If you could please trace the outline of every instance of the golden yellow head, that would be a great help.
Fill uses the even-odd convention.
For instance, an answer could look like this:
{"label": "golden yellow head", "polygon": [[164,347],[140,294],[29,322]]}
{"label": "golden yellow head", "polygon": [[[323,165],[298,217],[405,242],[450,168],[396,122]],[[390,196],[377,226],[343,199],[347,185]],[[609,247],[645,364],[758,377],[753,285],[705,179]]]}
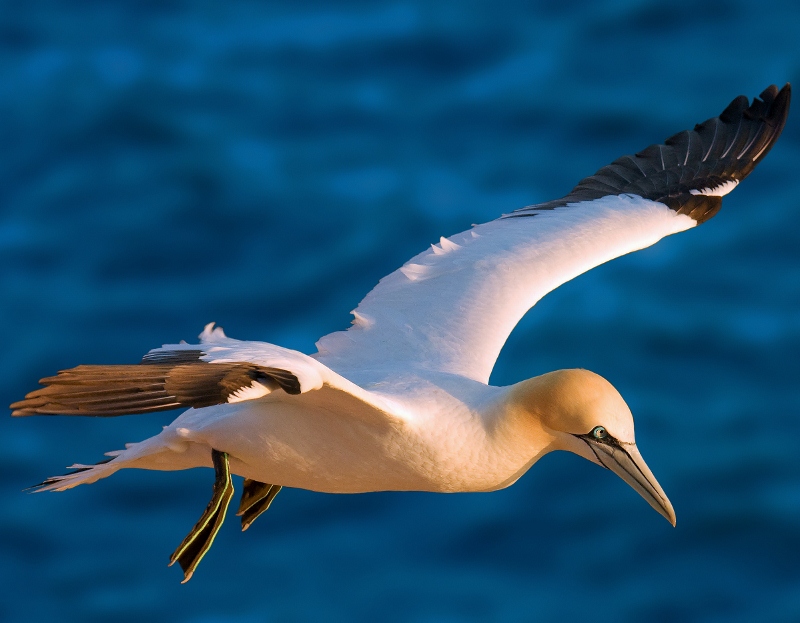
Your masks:
{"label": "golden yellow head", "polygon": [[603,377],[584,369],[569,369],[548,373],[530,380],[527,389],[535,399],[527,406],[531,412],[538,417],[541,424],[549,430],[574,436],[588,434],[597,426],[603,426],[611,436],[628,443],[634,443],[634,429],[631,411],[617,390]]}
{"label": "golden yellow head", "polygon": [[518,384],[513,390],[515,400],[552,441],[549,448],[569,451],[611,470],[643,496],[654,508],[675,526],[675,515],[671,504],[642,458],[635,444],[634,425],[631,411],[617,390],[601,376],[587,370],[571,369],[552,372]]}

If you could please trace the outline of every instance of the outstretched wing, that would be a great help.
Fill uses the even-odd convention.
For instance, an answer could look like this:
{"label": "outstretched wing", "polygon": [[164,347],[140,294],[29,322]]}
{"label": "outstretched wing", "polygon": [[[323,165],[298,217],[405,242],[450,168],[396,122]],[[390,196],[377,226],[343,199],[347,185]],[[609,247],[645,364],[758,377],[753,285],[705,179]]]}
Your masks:
{"label": "outstretched wing", "polygon": [[294,395],[321,387],[323,382],[320,372],[324,367],[301,353],[260,342],[241,342],[225,337],[221,329],[208,325],[201,336],[201,345],[181,344],[166,345],[148,352],[139,364],[125,365],[81,365],[40,380],[43,387],[27,394],[25,399],[11,405],[13,416],[50,414],[109,417],[134,413],[144,413],[189,407],[198,408],[261,398],[279,389],[287,394]]}
{"label": "outstretched wing", "polygon": [[221,328],[214,328],[211,322],[200,336],[201,344],[171,344],[149,351],[138,365],[81,365],[40,380],[43,387],[31,392],[22,400],[11,405],[13,416],[44,415],[49,414],[110,417],[136,413],[145,413],[190,407],[198,408],[260,399],[272,394],[272,398],[284,399],[321,390],[329,404],[346,403],[352,411],[359,405],[372,407],[372,412],[388,413],[391,408],[378,397],[366,392],[307,355],[264,342],[241,341],[227,338]]}
{"label": "outstretched wing", "polygon": [[328,335],[319,340],[317,359],[345,375],[363,383],[378,380],[386,367],[425,369],[457,374],[486,383],[504,342],[520,319],[539,299],[563,283],[608,260],[651,245],[667,235],[686,230],[712,217],[720,208],[722,200],[768,153],[783,129],[789,109],[790,85],[779,90],[772,85],[751,103],[740,95],[720,115],[636,154],[622,157],[583,180],[564,198],[524,208],[441,241],[380,281],[353,312],[355,319],[349,330]]}

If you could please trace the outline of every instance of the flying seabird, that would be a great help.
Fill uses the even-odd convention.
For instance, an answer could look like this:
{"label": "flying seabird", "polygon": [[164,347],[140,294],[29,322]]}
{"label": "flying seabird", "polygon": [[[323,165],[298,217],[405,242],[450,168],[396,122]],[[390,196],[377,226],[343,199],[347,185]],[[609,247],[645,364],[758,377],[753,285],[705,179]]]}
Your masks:
{"label": "flying seabird", "polygon": [[504,388],[488,385],[490,373],[505,341],[521,317],[548,292],[593,267],[705,222],[719,211],[723,198],[766,156],[783,129],[789,109],[790,84],[770,87],[751,103],[740,95],[720,115],[633,155],[621,157],[585,179],[561,199],[526,207],[439,241],[381,280],[356,308],[351,328],[322,337],[311,356],[268,343],[230,339],[211,323],[201,333],[198,344],[169,344],[149,351],[137,365],[80,365],[39,381],[43,386],[10,406],[14,416],[53,414],[108,417],[189,407],[158,435],[114,452],[97,465],[72,465],[73,472],[48,479],[35,487],[38,491],[63,490],[104,478],[123,468],[177,470],[205,466],[216,470],[212,498],[203,515],[170,558],[180,564],[188,581],[220,528],[233,492],[232,473],[245,477],[239,513],[244,530],[267,509],[283,486],[333,493],[416,490],[437,492],[494,491],[511,485],[548,451],[568,450],[618,474],[674,526],[674,509],[636,448],[632,414],[620,394],[603,378],[584,369],[558,370]]}

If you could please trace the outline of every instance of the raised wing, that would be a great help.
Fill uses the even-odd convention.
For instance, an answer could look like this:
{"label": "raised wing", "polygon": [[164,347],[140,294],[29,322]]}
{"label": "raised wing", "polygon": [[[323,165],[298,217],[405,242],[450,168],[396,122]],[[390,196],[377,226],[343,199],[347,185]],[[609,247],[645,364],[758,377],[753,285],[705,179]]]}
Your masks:
{"label": "raised wing", "polygon": [[779,90],[772,85],[750,104],[745,96],[737,97],[720,115],[636,154],[620,158],[579,183],[570,194],[561,199],[524,208],[441,241],[380,281],[353,313],[355,318],[350,329],[325,336],[318,343],[317,360],[363,384],[379,381],[388,369],[429,370],[455,374],[486,383],[504,342],[523,315],[545,294],[589,269],[624,254],[650,246],[663,237],[692,227],[716,215],[722,200],[765,157],[783,129],[789,109],[790,85]]}

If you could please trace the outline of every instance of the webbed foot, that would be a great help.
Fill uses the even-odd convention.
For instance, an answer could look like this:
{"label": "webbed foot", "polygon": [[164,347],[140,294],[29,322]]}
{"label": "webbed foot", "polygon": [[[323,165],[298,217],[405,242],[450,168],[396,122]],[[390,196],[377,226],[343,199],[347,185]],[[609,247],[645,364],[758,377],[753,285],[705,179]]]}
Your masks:
{"label": "webbed foot", "polygon": [[242,531],[246,531],[256,518],[269,509],[270,506],[275,497],[281,490],[283,486],[263,483],[249,479],[245,479],[243,484],[244,488],[239,508],[237,512],[237,516],[241,516],[242,527]]}
{"label": "webbed foot", "polygon": [[192,576],[197,566],[211,546],[216,535],[225,519],[227,508],[234,492],[229,464],[229,456],[225,453],[212,449],[212,459],[215,472],[215,479],[212,498],[200,519],[171,556],[169,566],[178,562],[184,572],[182,583],[186,583]]}

